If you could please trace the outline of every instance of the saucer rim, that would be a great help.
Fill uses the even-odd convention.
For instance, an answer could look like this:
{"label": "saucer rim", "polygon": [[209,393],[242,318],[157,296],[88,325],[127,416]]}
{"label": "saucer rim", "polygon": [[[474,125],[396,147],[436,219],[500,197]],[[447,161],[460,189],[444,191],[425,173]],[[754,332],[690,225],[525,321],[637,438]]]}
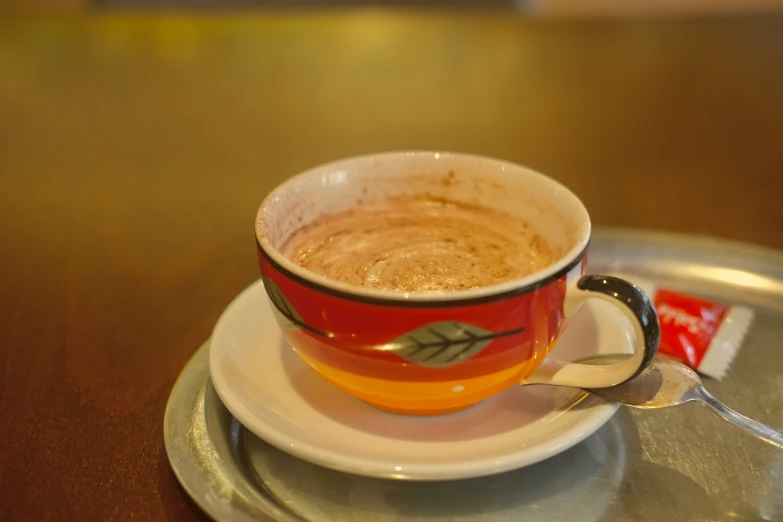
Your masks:
{"label": "saucer rim", "polygon": [[[224,310],[214,327],[209,348],[209,373],[216,392],[230,413],[243,425],[254,434],[282,451],[312,463],[338,471],[372,477],[399,480],[426,481],[452,480],[482,477],[533,465],[571,448],[597,431],[620,409],[618,404],[605,401],[584,392],[584,396],[576,395],[569,402],[571,406],[579,401],[590,401],[591,409],[581,413],[585,417],[545,443],[521,448],[516,452],[466,461],[457,460],[444,463],[426,463],[406,462],[402,472],[395,469],[400,464],[364,457],[359,457],[334,451],[305,442],[297,441],[292,446],[290,434],[268,424],[250,411],[238,394],[231,391],[231,385],[219,370],[221,350],[219,341],[231,316],[256,292],[264,292],[263,281],[259,278],[236,296]],[[282,333],[277,329],[273,335],[282,338]],[[562,415],[573,415],[569,410]],[[378,414],[389,415],[378,410]],[[280,342],[272,344],[280,347]],[[270,313],[269,303],[265,302]]]}

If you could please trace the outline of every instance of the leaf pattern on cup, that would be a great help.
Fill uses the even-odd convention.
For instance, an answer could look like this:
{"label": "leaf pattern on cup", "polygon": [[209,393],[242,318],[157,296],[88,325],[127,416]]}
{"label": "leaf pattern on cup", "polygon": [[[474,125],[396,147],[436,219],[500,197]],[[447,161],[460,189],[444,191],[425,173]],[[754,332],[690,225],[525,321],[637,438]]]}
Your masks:
{"label": "leaf pattern on cup", "polygon": [[298,312],[275,283],[268,277],[262,276],[264,287],[276,313],[284,318],[289,325],[304,329],[323,337],[333,337],[328,333],[317,329],[305,323]]}
{"label": "leaf pattern on cup", "polygon": [[[525,328],[518,328],[501,332],[493,332],[471,324],[455,321],[442,321],[428,324],[410,331],[378,348],[386,351],[390,351],[410,362],[429,368],[445,368],[462,362],[476,355],[497,338],[512,336],[523,332]],[[273,311],[290,326],[306,330],[321,337],[332,338],[333,334],[325,332],[305,323],[298,312],[276,284],[268,277],[262,276],[265,289],[273,307]]]}
{"label": "leaf pattern on cup", "polygon": [[411,331],[397,338],[386,345],[383,349],[392,351],[404,359],[422,366],[433,368],[445,368],[464,361],[479,353],[495,339],[520,334],[525,328],[519,328],[502,332],[492,332],[474,325],[453,321],[442,321],[428,324]]}

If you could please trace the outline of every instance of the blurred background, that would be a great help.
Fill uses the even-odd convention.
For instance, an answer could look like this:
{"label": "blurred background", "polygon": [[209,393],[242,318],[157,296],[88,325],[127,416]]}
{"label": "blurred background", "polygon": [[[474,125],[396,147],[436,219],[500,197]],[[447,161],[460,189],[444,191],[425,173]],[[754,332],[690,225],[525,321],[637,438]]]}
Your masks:
{"label": "blurred background", "polygon": [[0,5],[30,8],[50,7],[63,8],[83,8],[93,6],[130,6],[231,8],[242,7],[300,7],[305,6],[322,7],[384,5],[390,7],[430,6],[449,9],[460,6],[515,9],[525,12],[550,15],[597,14],[637,14],[679,12],[701,13],[727,11],[742,12],[758,9],[773,9],[783,7],[783,1],[779,0],[397,0],[223,0],[0,0]]}
{"label": "blurred background", "polygon": [[[155,248],[180,235],[218,244],[231,234],[245,234],[259,201],[272,186],[303,168],[348,155],[405,148],[448,149],[497,156],[541,170],[566,183],[584,199],[597,225],[631,226],[706,234],[783,247],[780,170],[783,160],[783,0],[458,0],[351,2],[340,0],[0,0],[0,172],[15,189],[14,201],[51,197],[69,213],[77,200],[97,214],[118,211],[118,229]],[[148,209],[137,217],[131,213],[143,203]]]}
{"label": "blurred background", "polygon": [[550,15],[644,14],[663,13],[747,12],[754,10],[780,9],[783,4],[782,0],[397,0],[233,0],[0,0],[0,6],[28,8],[82,8],[98,6],[131,6],[186,8],[288,7],[300,7],[305,6],[327,8],[332,7],[384,5],[390,7],[401,7],[422,6],[444,8],[464,7],[516,9],[523,12]]}

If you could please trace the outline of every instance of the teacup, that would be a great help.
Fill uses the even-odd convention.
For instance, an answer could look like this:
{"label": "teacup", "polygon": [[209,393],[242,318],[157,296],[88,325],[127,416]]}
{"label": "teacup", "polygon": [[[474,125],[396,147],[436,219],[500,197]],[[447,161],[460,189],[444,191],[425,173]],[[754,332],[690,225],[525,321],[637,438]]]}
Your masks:
{"label": "teacup", "polygon": [[[660,335],[656,312],[645,294],[631,283],[610,276],[584,275],[591,230],[590,218],[584,205],[569,189],[550,178],[525,167],[495,159],[464,154],[429,152],[395,152],[349,158],[314,168],[292,178],[275,188],[260,205],[255,226],[259,261],[264,284],[284,336],[299,356],[327,381],[377,408],[402,414],[431,415],[459,411],[517,384],[540,383],[586,388],[608,387],[627,381],[642,371],[657,351]],[[383,291],[349,285],[305,270],[281,254],[280,247],[294,231],[317,218],[367,202],[397,196],[425,195],[502,210],[530,222],[561,255],[547,268],[523,278],[474,289],[436,293]],[[548,356],[578,306],[591,297],[615,304],[630,320],[636,334],[628,339],[634,353],[623,361],[600,366],[560,361]],[[433,357],[434,350],[447,353],[450,357]]]}

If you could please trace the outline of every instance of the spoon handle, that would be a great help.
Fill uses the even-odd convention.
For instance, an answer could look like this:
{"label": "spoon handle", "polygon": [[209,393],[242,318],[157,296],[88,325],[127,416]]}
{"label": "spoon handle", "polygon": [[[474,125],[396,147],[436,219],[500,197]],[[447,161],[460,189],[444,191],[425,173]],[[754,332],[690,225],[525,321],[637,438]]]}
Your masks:
{"label": "spoon handle", "polygon": [[693,390],[695,395],[698,400],[709,407],[724,419],[734,425],[779,448],[783,448],[783,433],[746,417],[734,411],[715,398],[703,387],[699,386]]}

